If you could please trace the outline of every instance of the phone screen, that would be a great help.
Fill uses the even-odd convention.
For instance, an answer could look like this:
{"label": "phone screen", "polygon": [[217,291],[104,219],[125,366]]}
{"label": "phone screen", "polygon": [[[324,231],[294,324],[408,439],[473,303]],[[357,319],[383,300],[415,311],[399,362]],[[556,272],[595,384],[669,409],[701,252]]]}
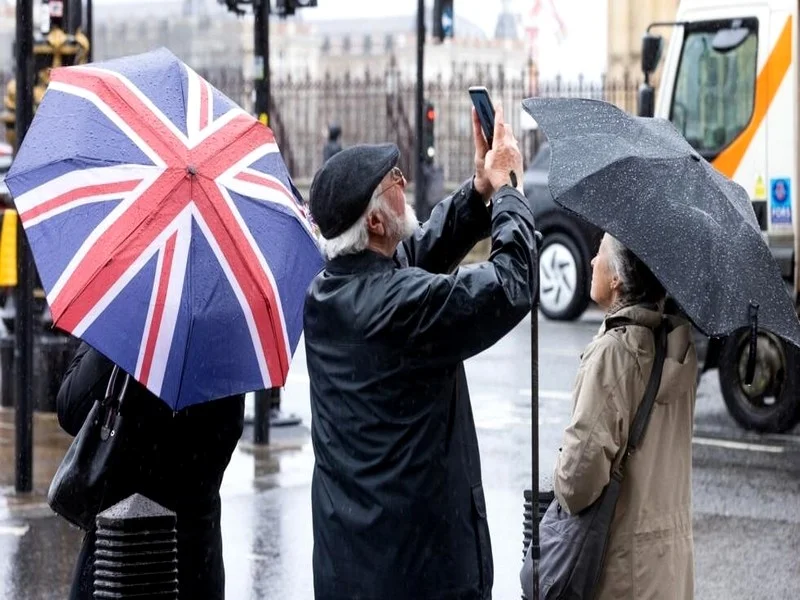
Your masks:
{"label": "phone screen", "polygon": [[494,120],[495,111],[488,92],[486,88],[481,86],[469,87],[469,93],[478,115],[484,136],[490,148],[493,142]]}

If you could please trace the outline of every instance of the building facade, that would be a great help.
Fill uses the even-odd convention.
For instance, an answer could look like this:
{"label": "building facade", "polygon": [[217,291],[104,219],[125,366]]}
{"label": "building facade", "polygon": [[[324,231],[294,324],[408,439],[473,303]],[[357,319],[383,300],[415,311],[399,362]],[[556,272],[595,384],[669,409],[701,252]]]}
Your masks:
{"label": "building facade", "polygon": [[[607,77],[621,80],[627,74],[632,77],[639,77],[641,73],[641,40],[647,29],[648,25],[654,22],[667,22],[674,21],[678,6],[680,0],[608,0]],[[664,37],[665,51],[671,30],[668,26],[655,32]]]}

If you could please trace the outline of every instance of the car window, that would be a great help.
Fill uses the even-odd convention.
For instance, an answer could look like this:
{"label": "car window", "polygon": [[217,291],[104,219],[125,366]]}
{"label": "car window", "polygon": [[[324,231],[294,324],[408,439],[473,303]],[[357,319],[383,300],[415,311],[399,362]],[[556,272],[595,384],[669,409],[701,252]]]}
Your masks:
{"label": "car window", "polygon": [[757,20],[747,18],[741,25],[750,30],[744,42],[734,49],[725,53],[717,52],[712,46],[713,39],[720,27],[727,26],[724,22],[710,22],[694,24],[685,36],[671,109],[671,120],[695,149],[708,159],[714,158],[742,132],[750,121],[753,113],[756,81],[757,43]]}

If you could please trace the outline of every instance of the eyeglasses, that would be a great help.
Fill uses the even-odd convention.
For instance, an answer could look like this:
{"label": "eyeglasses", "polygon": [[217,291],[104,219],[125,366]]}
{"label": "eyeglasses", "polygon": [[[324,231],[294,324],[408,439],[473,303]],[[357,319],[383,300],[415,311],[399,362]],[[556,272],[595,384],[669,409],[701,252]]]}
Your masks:
{"label": "eyeglasses", "polygon": [[401,170],[397,167],[393,167],[389,173],[392,179],[392,183],[381,190],[376,196],[380,196],[393,187],[397,185],[401,185],[404,190],[407,182],[405,177]]}

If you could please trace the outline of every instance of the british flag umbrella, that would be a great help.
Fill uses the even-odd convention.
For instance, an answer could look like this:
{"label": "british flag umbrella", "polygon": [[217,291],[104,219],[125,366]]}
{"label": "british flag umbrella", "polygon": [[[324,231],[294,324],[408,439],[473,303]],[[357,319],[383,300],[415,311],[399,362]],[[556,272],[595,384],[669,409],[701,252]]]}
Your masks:
{"label": "british flag umbrella", "polygon": [[300,196],[292,183],[271,130],[254,119],[164,48],[153,52],[97,64],[53,70],[51,82],[6,180],[27,236],[56,327],[80,337],[137,379],[174,409],[237,393],[283,385],[302,329],[302,311],[305,289],[322,265],[322,258]]}

